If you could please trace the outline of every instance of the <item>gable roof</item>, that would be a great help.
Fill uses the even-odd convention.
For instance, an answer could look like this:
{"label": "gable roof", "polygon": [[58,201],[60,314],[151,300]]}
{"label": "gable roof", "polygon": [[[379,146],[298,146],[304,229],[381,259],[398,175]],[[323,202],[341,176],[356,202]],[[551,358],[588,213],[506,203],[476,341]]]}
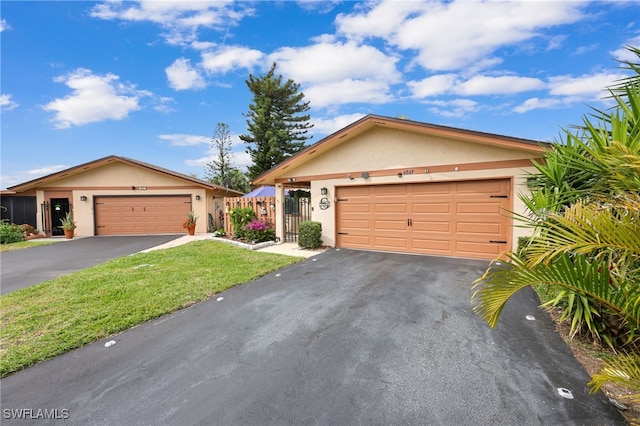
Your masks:
{"label": "gable roof", "polygon": [[283,161],[269,170],[256,177],[250,184],[255,185],[266,185],[273,184],[276,179],[283,177],[286,169],[292,169],[298,167],[358,135],[377,127],[382,127],[447,138],[474,143],[520,150],[537,154],[543,154],[550,144],[544,142],[481,132],[419,122],[370,114],[330,135]]}
{"label": "gable roof", "polygon": [[17,192],[23,192],[48,185],[62,178],[77,175],[95,169],[99,168],[111,163],[118,162],[138,167],[169,176],[183,180],[209,190],[230,192],[234,195],[240,196],[244,193],[216,185],[210,183],[194,177],[163,168],[147,163],[125,157],[111,155],[54,173],[20,184],[7,188],[8,191]]}

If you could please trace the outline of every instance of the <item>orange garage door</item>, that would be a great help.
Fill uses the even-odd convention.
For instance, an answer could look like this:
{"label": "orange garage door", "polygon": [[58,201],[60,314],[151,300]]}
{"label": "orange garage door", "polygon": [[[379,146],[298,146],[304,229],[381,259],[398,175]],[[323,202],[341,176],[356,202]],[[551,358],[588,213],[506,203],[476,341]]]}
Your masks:
{"label": "orange garage door", "polygon": [[337,246],[342,247],[488,259],[492,259],[511,246],[510,220],[506,212],[511,209],[510,198],[510,180],[493,180],[340,187],[336,188]]}
{"label": "orange garage door", "polygon": [[158,234],[183,233],[182,224],[191,208],[191,197],[187,195],[177,196],[135,196],[95,197],[95,213],[96,235]]}

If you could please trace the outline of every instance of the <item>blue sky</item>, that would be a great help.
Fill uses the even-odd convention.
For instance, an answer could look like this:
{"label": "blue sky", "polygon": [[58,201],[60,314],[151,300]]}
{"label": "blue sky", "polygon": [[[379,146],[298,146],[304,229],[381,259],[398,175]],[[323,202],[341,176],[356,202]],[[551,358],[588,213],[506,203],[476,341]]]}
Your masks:
{"label": "blue sky", "polygon": [[204,177],[204,164],[211,160],[210,141],[217,122],[227,123],[233,135],[235,165],[243,169],[251,162],[238,135],[247,132],[244,115],[252,98],[244,82],[250,74],[263,75],[275,61],[281,74],[298,82],[310,103],[313,143],[369,113],[536,140],[555,140],[563,128],[580,123],[590,106],[607,107],[603,89],[625,75],[615,60],[630,59],[625,45],[640,46],[640,4],[635,1],[513,1],[507,2],[455,1],[391,1],[369,2],[267,1],[246,2],[157,0],[132,2],[44,1],[1,1],[1,185],[2,189],[109,155],[125,156],[184,173]]}

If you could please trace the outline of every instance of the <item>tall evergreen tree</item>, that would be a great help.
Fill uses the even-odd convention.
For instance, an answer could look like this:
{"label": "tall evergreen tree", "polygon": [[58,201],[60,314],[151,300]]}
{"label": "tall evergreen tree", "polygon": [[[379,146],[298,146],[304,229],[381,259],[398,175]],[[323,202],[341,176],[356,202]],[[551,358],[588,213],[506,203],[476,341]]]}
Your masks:
{"label": "tall evergreen tree", "polygon": [[225,179],[230,176],[230,171],[234,168],[232,163],[233,161],[233,155],[231,151],[232,141],[228,124],[219,122],[216,126],[211,142],[211,147],[215,155],[213,160],[205,165],[205,173],[208,180],[217,185],[224,185]]}
{"label": "tall evergreen tree", "polygon": [[247,151],[250,155],[253,163],[249,168],[248,174],[251,179],[256,177],[304,148],[306,140],[310,138],[307,133],[312,126],[309,122],[310,116],[304,113],[310,109],[308,101],[304,102],[304,94],[299,91],[299,85],[290,79],[283,83],[283,75],[276,75],[276,62],[266,75],[257,77],[250,75],[246,83],[253,96],[253,100],[249,107],[249,112],[244,114],[247,119],[248,133],[239,137],[247,144]]}

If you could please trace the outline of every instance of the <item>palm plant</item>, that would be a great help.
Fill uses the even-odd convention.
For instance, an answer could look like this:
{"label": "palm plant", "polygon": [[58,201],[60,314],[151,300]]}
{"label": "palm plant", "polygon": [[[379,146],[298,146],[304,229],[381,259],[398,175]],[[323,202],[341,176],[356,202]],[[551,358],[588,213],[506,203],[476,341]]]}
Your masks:
{"label": "palm plant", "polygon": [[[546,304],[564,306],[564,317],[571,318],[572,333],[583,331],[617,351],[618,355],[609,361],[590,383],[594,391],[608,381],[623,382],[637,393],[630,398],[640,399],[640,364],[639,360],[640,334],[640,67],[636,64],[624,63],[635,75],[609,91],[617,106],[609,111],[596,110],[572,133],[567,131],[564,139],[545,155],[545,161],[535,164],[538,173],[531,177],[532,193],[519,195],[529,211],[528,215],[516,217],[526,226],[532,228],[533,237],[517,252],[508,255],[510,265],[506,269],[493,263],[476,283],[472,301],[474,311],[490,325],[495,326],[508,299],[525,286],[543,286],[556,289],[558,295]],[[630,49],[640,57],[640,49]]]}

